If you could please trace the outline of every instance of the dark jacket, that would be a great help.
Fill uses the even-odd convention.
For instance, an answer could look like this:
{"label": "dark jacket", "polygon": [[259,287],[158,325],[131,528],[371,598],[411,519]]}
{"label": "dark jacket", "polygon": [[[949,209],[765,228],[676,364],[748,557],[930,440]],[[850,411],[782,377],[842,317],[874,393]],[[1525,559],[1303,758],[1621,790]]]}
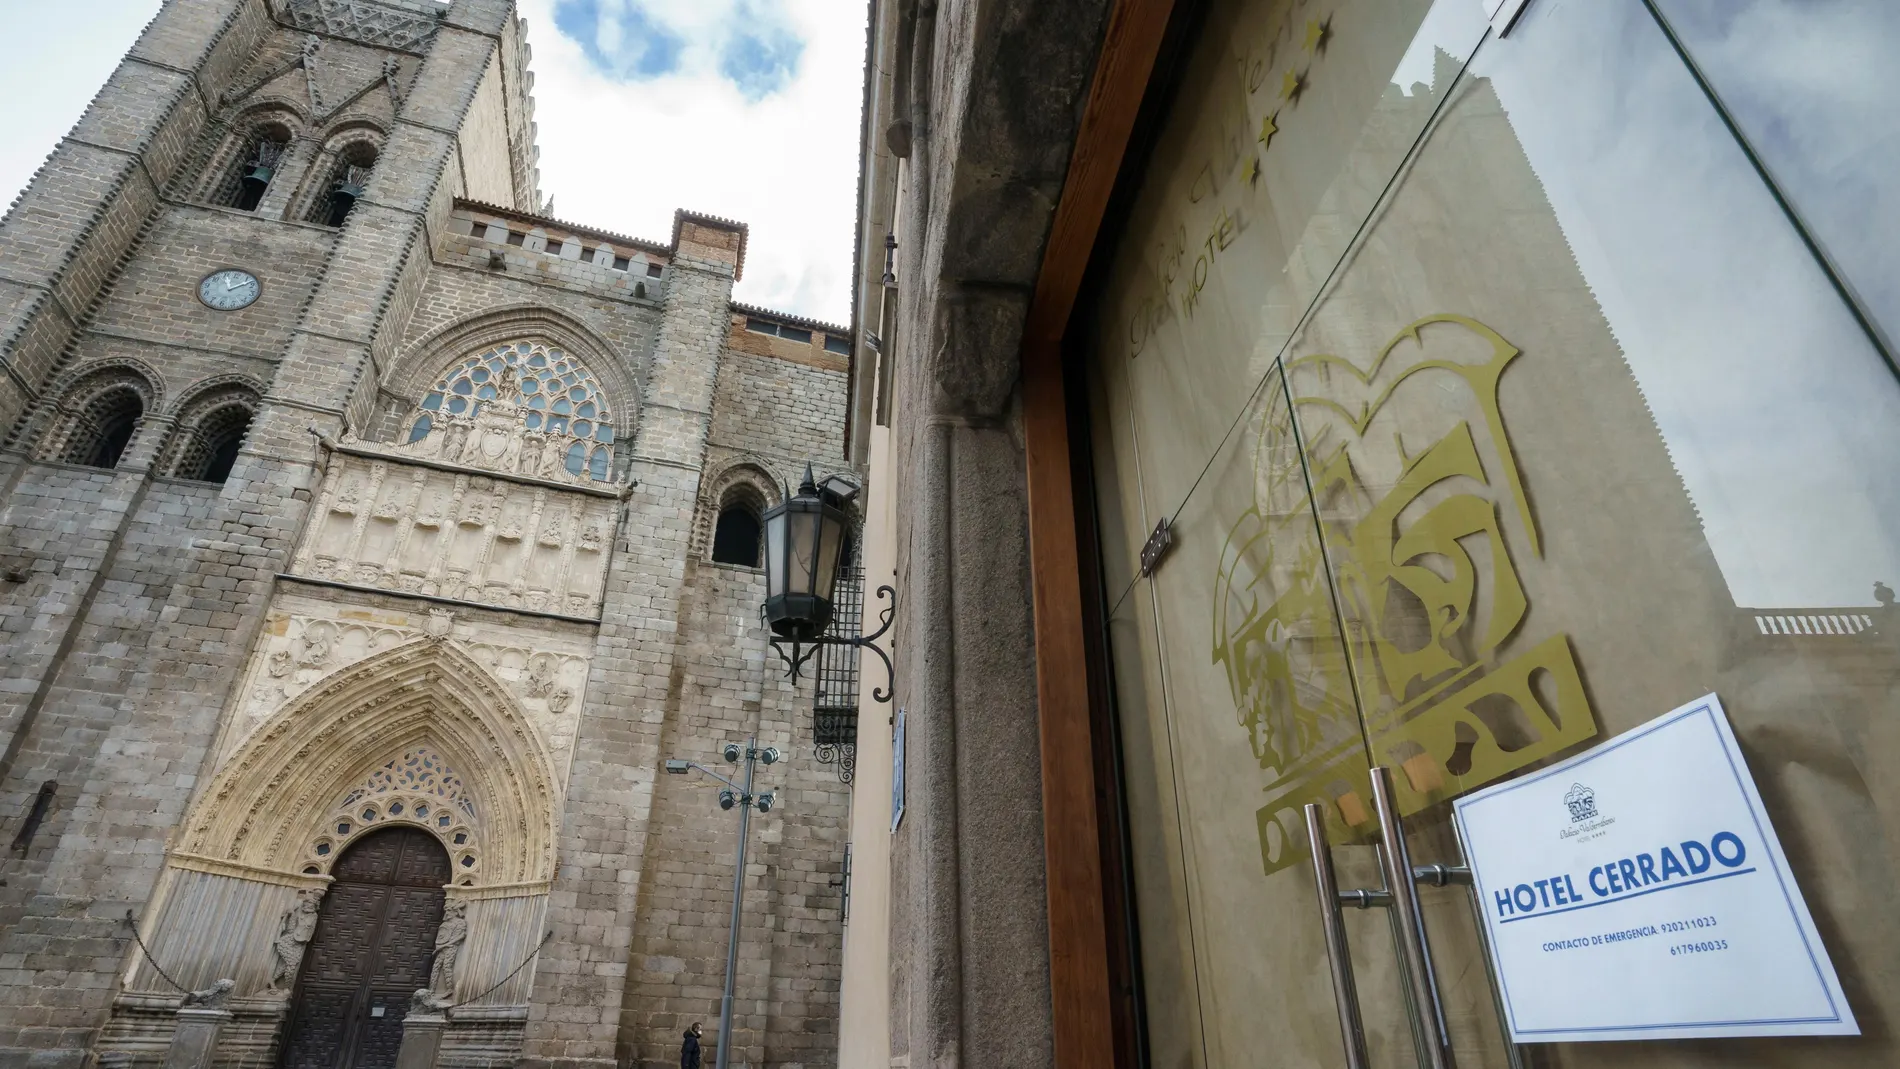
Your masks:
{"label": "dark jacket", "polygon": [[684,1035],[680,1056],[680,1063],[681,1069],[700,1069],[701,1064],[700,1043],[700,1037],[688,1030]]}

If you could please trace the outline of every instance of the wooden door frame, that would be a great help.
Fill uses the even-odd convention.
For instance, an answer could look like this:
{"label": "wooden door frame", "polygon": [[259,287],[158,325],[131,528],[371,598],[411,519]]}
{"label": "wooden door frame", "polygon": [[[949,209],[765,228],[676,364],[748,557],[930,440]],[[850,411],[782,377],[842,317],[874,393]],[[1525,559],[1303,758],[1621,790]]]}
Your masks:
{"label": "wooden door frame", "polygon": [[1094,558],[1078,544],[1077,500],[1073,451],[1063,359],[1065,336],[1175,8],[1175,0],[1116,0],[1109,16],[1081,123],[1025,323],[1021,355],[1030,556],[1036,661],[1055,1066],[1059,1069],[1101,1069],[1118,1065],[1108,910],[1104,886],[1101,798],[1113,796],[1119,785],[1097,783],[1098,740],[1091,721],[1104,696],[1090,688],[1090,622],[1083,591],[1096,577],[1084,574],[1083,562]]}
{"label": "wooden door frame", "polygon": [[[399,847],[390,881],[381,885],[385,890],[368,937],[368,971],[357,981],[339,1043],[338,1055],[350,1050],[360,1038],[365,1006],[360,1005],[368,994],[397,888],[403,886],[394,881],[401,871],[402,851]],[[282,1067],[291,1053],[291,1042],[303,1014],[305,974],[311,958],[311,952],[334,920],[333,916],[326,916],[320,904],[317,924],[304,948],[304,954],[291,990],[290,1011],[284,1018],[275,1064]],[[441,852],[449,870],[449,882],[454,880],[453,856],[439,838],[426,828],[400,822],[373,829],[339,854],[332,871],[341,864],[350,851],[362,848],[376,838],[397,831],[412,832]],[[324,902],[328,902],[329,891],[342,881],[333,880],[325,891]],[[398,1013],[406,1013],[407,1006],[399,1006]],[[443,888],[445,907],[448,883]]]}

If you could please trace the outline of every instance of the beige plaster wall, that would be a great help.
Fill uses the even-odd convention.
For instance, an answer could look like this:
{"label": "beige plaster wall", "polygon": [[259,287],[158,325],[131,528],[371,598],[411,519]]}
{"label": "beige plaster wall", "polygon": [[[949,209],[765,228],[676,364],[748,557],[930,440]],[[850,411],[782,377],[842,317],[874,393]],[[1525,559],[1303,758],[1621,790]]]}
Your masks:
{"label": "beige plaster wall", "polygon": [[[846,919],[839,1030],[839,1069],[883,1069],[890,1064],[889,921],[893,753],[892,721],[897,705],[877,703],[872,697],[881,667],[872,656],[861,660],[861,671],[867,674],[860,687],[857,761],[850,820],[852,860],[849,907]],[[866,591],[895,580],[896,544],[895,497],[891,492],[890,429],[874,425],[869,431],[869,466],[863,544]],[[866,620],[867,630],[875,628],[875,618]]]}

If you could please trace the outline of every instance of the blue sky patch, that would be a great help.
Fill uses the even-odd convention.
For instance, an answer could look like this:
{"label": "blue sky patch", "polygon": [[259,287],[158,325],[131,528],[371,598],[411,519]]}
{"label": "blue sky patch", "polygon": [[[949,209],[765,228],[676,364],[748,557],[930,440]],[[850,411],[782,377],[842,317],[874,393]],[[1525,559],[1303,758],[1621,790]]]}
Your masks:
{"label": "blue sky patch", "polygon": [[683,35],[654,17],[639,0],[556,0],[553,17],[558,30],[579,44],[587,58],[602,74],[624,81],[639,81],[661,77],[678,71],[688,41]]}
{"label": "blue sky patch", "polygon": [[735,9],[732,28],[719,53],[719,72],[734,84],[748,100],[756,101],[784,88],[793,79],[804,43],[788,30],[770,20],[758,17],[751,4],[741,2]]}

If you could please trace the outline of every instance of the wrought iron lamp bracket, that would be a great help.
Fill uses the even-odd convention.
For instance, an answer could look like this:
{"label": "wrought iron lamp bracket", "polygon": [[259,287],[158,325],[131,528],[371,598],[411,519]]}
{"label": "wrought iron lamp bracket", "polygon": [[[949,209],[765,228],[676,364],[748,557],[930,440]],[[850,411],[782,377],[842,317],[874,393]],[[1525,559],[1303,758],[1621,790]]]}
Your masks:
{"label": "wrought iron lamp bracket", "polygon": [[895,606],[895,589],[888,584],[877,587],[876,596],[887,601],[880,611],[880,626],[872,633],[853,636],[822,635],[811,642],[790,641],[789,655],[785,647],[788,641],[776,637],[770,638],[770,643],[787,667],[787,678],[795,682],[800,678],[802,668],[821,646],[846,646],[868,649],[877,655],[886,669],[886,687],[872,689],[874,701],[887,704],[891,701],[894,682],[894,668],[890,657],[876,642],[888,632],[893,623]]}

